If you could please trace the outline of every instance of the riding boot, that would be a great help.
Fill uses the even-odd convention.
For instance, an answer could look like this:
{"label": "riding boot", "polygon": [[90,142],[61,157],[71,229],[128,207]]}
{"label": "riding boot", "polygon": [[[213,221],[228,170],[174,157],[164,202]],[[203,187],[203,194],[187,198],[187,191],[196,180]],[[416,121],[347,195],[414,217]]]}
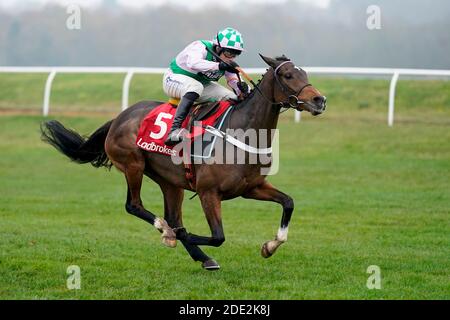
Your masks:
{"label": "riding boot", "polygon": [[182,98],[179,104],[178,104],[174,120],[173,121],[171,129],[165,142],[166,145],[170,146],[175,145],[182,141],[183,137],[183,129],[181,129],[181,125],[186,117],[195,101],[199,96],[196,92],[187,92]]}

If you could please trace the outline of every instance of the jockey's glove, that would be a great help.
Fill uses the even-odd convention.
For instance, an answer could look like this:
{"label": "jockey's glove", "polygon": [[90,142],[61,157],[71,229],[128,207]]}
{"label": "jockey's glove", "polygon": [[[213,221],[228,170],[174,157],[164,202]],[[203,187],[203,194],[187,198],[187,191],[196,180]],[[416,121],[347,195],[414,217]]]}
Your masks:
{"label": "jockey's glove", "polygon": [[222,61],[220,62],[219,63],[219,70],[226,71],[232,73],[238,74],[240,72],[235,68],[238,67],[237,63],[230,61],[232,62],[228,63]]}
{"label": "jockey's glove", "polygon": [[248,93],[249,93],[250,89],[247,83],[242,81],[237,83],[237,86],[241,92],[245,95]]}

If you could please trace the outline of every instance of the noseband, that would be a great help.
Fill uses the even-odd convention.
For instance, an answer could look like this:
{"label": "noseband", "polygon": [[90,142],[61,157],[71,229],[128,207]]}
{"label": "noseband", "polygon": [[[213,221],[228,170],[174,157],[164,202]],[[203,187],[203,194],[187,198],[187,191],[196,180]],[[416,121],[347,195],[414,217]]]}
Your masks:
{"label": "noseband", "polygon": [[[285,64],[288,63],[292,63],[292,61],[284,61],[274,69],[274,76],[276,80],[276,81],[282,90],[284,94],[288,97],[287,101],[279,103],[284,107],[293,108],[297,109],[301,104],[305,104],[305,102],[299,99],[299,97],[302,91],[307,87],[312,86],[310,83],[305,84],[304,86],[300,88],[298,92],[296,92],[291,88],[281,82],[278,76],[278,72],[281,67]],[[294,94],[289,94],[289,91],[292,93]]]}

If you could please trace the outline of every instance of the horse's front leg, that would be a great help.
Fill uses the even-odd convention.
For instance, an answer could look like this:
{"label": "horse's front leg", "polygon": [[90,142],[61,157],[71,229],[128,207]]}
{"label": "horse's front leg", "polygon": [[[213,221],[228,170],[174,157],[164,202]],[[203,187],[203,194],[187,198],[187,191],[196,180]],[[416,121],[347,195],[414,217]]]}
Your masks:
{"label": "horse's front leg", "polygon": [[243,195],[244,198],[259,200],[276,202],[281,204],[283,208],[281,223],[277,234],[274,240],[271,240],[264,243],[261,249],[261,255],[265,258],[272,256],[280,245],[287,241],[288,227],[294,207],[294,203],[291,197],[276,189],[269,183],[265,181],[265,183],[256,187]]}
{"label": "horse's front leg", "polygon": [[164,196],[164,203],[165,219],[172,228],[179,233],[177,236],[193,260],[202,262],[203,268],[210,270],[215,270],[220,268],[216,261],[205,254],[198,246],[190,244],[186,238],[181,236],[182,233],[187,234],[183,226],[182,217],[182,204],[184,196],[184,190],[176,187],[164,181],[158,181]]}
{"label": "horse's front leg", "polygon": [[212,190],[208,190],[203,192],[198,190],[199,197],[201,201],[202,207],[209,225],[211,232],[211,237],[195,235],[196,234],[187,233],[185,229],[181,229],[177,230],[177,239],[186,239],[189,244],[196,245],[204,245],[218,247],[222,244],[225,240],[222,223],[221,214],[221,200],[220,196],[217,192]]}
{"label": "horse's front leg", "polygon": [[220,268],[219,264],[215,260],[210,258],[203,254],[197,246],[202,245],[219,247],[225,240],[221,217],[221,199],[219,195],[216,191],[209,190],[205,192],[198,191],[202,206],[211,231],[212,236],[211,237],[195,235],[196,234],[187,233],[184,228],[177,228],[176,230],[177,239],[181,240],[183,244],[189,250],[188,248],[196,248],[195,250],[204,258],[208,258],[207,260],[203,258],[202,265],[204,269],[211,270],[216,270]]}

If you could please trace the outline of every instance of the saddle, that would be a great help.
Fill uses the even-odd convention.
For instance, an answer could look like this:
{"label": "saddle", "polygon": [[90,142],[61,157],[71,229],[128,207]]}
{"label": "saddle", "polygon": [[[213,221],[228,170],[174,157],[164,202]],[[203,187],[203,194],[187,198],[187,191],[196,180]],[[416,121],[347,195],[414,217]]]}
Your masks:
{"label": "saddle", "polygon": [[[169,156],[173,155],[172,146],[166,146],[164,142],[168,134],[168,130],[172,125],[173,119],[176,112],[176,106],[170,101],[162,104],[151,110],[144,118],[141,123],[138,133],[136,143],[140,148],[147,151],[161,153]],[[189,137],[192,140],[197,137],[203,135],[205,131],[204,127],[208,125],[214,126],[218,119],[233,105],[228,101],[220,101],[216,102],[210,102],[194,105],[187,117],[181,126],[190,132]],[[200,126],[197,122],[201,122]]]}
{"label": "saddle", "polygon": [[[168,146],[164,143],[168,134],[168,130],[171,126],[176,112],[176,108],[173,102],[169,101],[158,106],[149,112],[146,117],[142,120],[136,140],[136,145],[140,148],[146,151],[172,156],[176,155],[176,150],[173,149],[173,146]],[[210,102],[194,105],[194,106],[181,126],[190,132],[189,137],[192,142],[196,139],[202,139],[204,134],[210,134],[205,132],[205,126],[215,126],[219,121],[223,122],[224,117],[232,107],[230,101],[220,101],[216,102]],[[190,184],[195,188],[194,174],[192,164],[185,164],[186,176]],[[196,124],[201,120],[201,124]]]}
{"label": "saddle", "polygon": [[186,128],[190,133],[193,123],[197,121],[202,121],[208,118],[218,111],[220,105],[220,101],[215,101],[211,102],[207,102],[194,105],[188,115],[189,120],[187,124]]}

